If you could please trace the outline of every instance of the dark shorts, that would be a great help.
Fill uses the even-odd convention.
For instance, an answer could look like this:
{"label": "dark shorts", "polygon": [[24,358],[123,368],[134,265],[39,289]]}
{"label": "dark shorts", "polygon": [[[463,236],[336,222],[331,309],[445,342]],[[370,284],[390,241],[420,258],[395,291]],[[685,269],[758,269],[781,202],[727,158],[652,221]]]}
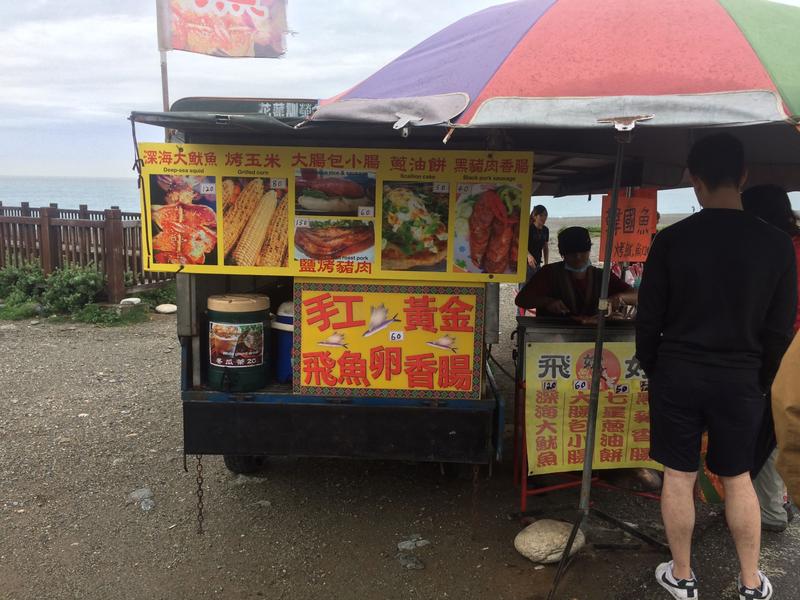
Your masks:
{"label": "dark shorts", "polygon": [[709,439],[706,463],[711,472],[720,476],[736,476],[751,470],[754,459],[755,445],[764,412],[766,400],[759,384],[757,371],[716,368],[675,360],[659,360],[650,379],[650,386],[651,458],[667,467],[684,472],[695,472],[699,467],[702,434],[707,430]]}

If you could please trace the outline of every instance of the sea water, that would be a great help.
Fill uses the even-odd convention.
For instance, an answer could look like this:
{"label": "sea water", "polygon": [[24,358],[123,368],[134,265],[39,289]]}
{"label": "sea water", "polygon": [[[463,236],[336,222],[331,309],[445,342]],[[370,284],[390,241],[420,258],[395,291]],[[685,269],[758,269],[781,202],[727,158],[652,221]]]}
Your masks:
{"label": "sea water", "polygon": [[[22,202],[28,202],[31,207],[47,206],[51,203],[56,203],[62,208],[76,208],[85,203],[90,210],[100,210],[116,206],[126,212],[140,212],[140,199],[136,177],[132,175],[128,178],[39,177],[0,176],[0,202],[7,206],[17,206]],[[568,217],[599,217],[601,212],[602,194],[555,198],[547,196],[534,196],[531,204],[543,204],[548,210],[548,215],[555,218]],[[675,213],[686,214],[701,209],[691,189],[659,191],[658,210],[665,214]],[[794,210],[800,210],[800,193],[791,193]]]}
{"label": "sea water", "polygon": [[71,177],[30,177],[0,176],[0,200],[4,206],[18,206],[23,202],[28,202],[31,207],[40,207],[55,203],[61,208],[77,209],[81,204],[87,205],[90,210],[101,210],[116,206],[125,212],[140,212],[140,203],[136,177],[132,175],[130,178],[93,178]]}

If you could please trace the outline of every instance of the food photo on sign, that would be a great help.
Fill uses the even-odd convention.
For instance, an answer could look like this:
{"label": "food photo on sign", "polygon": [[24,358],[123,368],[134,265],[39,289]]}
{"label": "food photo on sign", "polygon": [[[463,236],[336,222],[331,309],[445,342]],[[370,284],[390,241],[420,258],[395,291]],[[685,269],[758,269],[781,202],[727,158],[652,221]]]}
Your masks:
{"label": "food photo on sign", "polygon": [[303,168],[296,170],[295,177],[296,196],[295,215],[353,216],[372,217],[375,213],[375,173]]}
{"label": "food photo on sign", "polygon": [[226,265],[245,266],[286,267],[288,263],[288,205],[286,179],[222,177],[223,216],[223,237]]}
{"label": "food photo on sign", "polygon": [[382,214],[381,269],[386,270],[413,271],[428,271],[445,272],[447,265],[448,237],[449,183],[430,183],[386,182],[383,187]]}
{"label": "food photo on sign", "polygon": [[473,273],[512,274],[517,273],[519,232],[522,193],[520,184],[458,184],[457,190],[454,250],[455,271]]}
{"label": "food photo on sign", "polygon": [[374,262],[375,247],[375,238],[374,221],[368,220],[344,219],[326,219],[296,218],[294,240],[295,244],[294,259],[299,260],[311,259],[320,260],[337,260],[344,259],[355,262]]}
{"label": "food photo on sign", "polygon": [[217,264],[217,221],[216,182],[214,177],[187,176],[150,175],[150,212],[152,227],[152,247],[155,263],[192,265]]}

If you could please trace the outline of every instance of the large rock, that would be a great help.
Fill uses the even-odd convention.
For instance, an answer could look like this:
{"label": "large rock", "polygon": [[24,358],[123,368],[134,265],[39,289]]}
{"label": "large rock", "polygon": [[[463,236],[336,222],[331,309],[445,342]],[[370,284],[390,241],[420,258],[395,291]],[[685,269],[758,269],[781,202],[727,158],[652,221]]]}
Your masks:
{"label": "large rock", "polygon": [[161,304],[155,307],[156,312],[163,314],[172,314],[177,312],[177,305],[168,303],[166,304]]}
{"label": "large rock", "polygon": [[[514,540],[514,546],[519,553],[534,562],[547,564],[558,562],[561,558],[572,530],[573,524],[547,519],[543,519],[533,523],[521,531]],[[585,535],[579,530],[574,541],[570,554],[574,554],[585,545]]]}

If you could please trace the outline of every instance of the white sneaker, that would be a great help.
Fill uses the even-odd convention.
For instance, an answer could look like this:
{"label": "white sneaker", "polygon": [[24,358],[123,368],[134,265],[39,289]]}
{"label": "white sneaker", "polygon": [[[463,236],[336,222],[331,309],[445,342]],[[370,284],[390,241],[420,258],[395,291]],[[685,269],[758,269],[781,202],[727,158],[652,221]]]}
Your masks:
{"label": "white sneaker", "polygon": [[740,600],[770,600],[773,595],[773,589],[771,584],[767,577],[760,571],[758,571],[762,585],[758,589],[748,588],[742,585],[741,580],[741,575],[737,576],[737,586]]}
{"label": "white sneaker", "polygon": [[692,571],[692,578],[687,580],[686,579],[676,580],[673,575],[673,561],[659,564],[655,571],[655,576],[658,583],[672,595],[675,599],[682,600],[698,600],[699,596],[695,574]]}

